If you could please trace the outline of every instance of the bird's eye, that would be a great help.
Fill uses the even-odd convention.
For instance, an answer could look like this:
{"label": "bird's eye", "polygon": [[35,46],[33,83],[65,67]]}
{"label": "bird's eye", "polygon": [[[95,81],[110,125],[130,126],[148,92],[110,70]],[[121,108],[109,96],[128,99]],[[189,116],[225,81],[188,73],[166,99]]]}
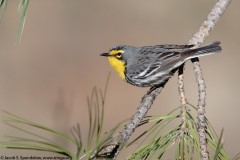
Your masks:
{"label": "bird's eye", "polygon": [[123,54],[119,52],[116,54],[116,58],[121,59],[122,55]]}

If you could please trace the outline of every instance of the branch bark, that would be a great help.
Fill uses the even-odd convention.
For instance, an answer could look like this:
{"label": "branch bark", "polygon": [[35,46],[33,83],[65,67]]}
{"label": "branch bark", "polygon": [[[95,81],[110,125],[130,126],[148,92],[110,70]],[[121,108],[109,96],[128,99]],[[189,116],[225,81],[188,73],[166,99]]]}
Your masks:
{"label": "branch bark", "polygon": [[[206,128],[205,116],[206,96],[206,87],[198,57],[194,59],[192,59],[194,72],[198,86],[198,116],[197,114],[198,122],[198,130],[200,138],[200,144],[201,154],[202,160],[208,160],[209,158],[209,154],[207,149],[206,134],[205,128]],[[219,20],[221,16],[224,12],[228,6],[230,4],[231,0],[219,0],[212,9],[207,18],[200,27],[198,31],[194,34],[192,38],[188,43],[188,44],[192,44],[196,45],[196,47],[202,43],[206,38]],[[181,101],[183,108],[186,104],[186,98],[184,90],[183,75],[183,67],[180,67],[179,73],[181,73],[178,77],[179,90]],[[182,117],[184,117],[185,113],[182,113]],[[181,109],[185,112],[187,110]]]}
{"label": "branch bark", "polygon": [[98,156],[103,157],[111,158],[114,159],[122,148],[126,143],[136,128],[137,128],[141,121],[147,113],[148,111],[151,107],[157,95],[160,94],[160,93],[163,88],[163,86],[159,86],[159,87],[150,88],[150,90],[143,96],[139,106],[137,109],[137,112],[134,114],[129,122],[119,134],[114,138],[112,142],[102,149],[101,150],[98,154]]}

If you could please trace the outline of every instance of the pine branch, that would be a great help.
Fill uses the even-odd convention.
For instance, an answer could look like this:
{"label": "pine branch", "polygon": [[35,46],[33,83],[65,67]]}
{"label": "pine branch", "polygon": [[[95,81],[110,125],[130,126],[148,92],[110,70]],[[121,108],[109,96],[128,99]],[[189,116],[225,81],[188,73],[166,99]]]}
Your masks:
{"label": "pine branch", "polygon": [[116,158],[117,155],[122,148],[126,143],[136,128],[137,128],[141,121],[147,113],[148,111],[151,107],[156,97],[161,91],[163,88],[163,86],[160,87],[152,88],[142,97],[142,99],[136,113],[133,115],[131,119],[122,131],[115,137],[111,143],[106,145],[106,147],[102,147],[104,148],[98,153],[96,154],[109,158]]}
{"label": "pine branch", "polygon": [[[205,117],[206,95],[206,87],[198,57],[194,59],[192,59],[194,72],[198,86],[198,92],[199,96],[198,105],[198,131],[200,136],[200,140],[201,156],[203,160],[208,160],[209,154],[208,154],[206,138],[206,132],[205,130],[206,126]],[[206,38],[209,34],[209,33],[214,27],[220,18],[221,16],[227,8],[231,1],[232,0],[219,0],[212,9],[207,18],[200,27],[198,31],[194,34],[192,38],[188,43],[189,44],[193,44],[197,46],[201,44]],[[183,67],[180,67],[179,72],[178,80],[180,97],[181,99],[181,103],[183,107],[183,109],[186,104],[186,98],[184,90],[183,75]],[[184,117],[184,111],[181,116]]]}
{"label": "pine branch", "polygon": [[[160,86],[155,88],[151,88],[143,97],[138,108],[136,113],[134,114],[129,122],[121,132],[114,138],[112,142],[108,144],[99,151],[98,155],[105,156],[105,158],[116,158],[117,155],[134,131],[148,111],[151,107],[156,97],[160,93],[164,86]],[[205,101],[206,97],[205,84],[202,74],[198,59],[197,58],[193,60],[194,71],[197,81],[199,90],[198,115],[199,128],[198,128],[200,136],[201,146],[201,153],[202,159],[206,160],[208,159],[208,155],[206,142],[205,123]],[[196,44],[196,46],[203,42],[208,35],[210,30],[212,30],[218,20],[227,7],[231,0],[220,0],[214,7],[210,13],[208,17],[201,26],[198,32],[194,34],[192,39],[189,42],[189,44]],[[184,91],[183,74],[179,74],[179,91],[181,99],[181,105],[186,104],[186,100]],[[183,66],[180,71],[184,72],[183,71]]]}

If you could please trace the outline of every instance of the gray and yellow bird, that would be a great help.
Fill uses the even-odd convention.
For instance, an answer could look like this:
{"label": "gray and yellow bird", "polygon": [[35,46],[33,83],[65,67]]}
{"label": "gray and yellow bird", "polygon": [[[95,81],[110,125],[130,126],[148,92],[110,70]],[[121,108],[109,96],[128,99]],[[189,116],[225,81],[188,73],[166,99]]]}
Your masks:
{"label": "gray and yellow bird", "polygon": [[188,60],[194,58],[211,54],[216,53],[221,51],[220,42],[214,42],[202,47],[194,48],[194,45],[158,45],[152,46],[136,47],[125,45],[119,45],[111,48],[109,52],[100,54],[102,56],[106,56],[109,62],[116,71],[120,77],[130,84],[140,87],[152,87],[162,85],[164,85],[170,77],[172,77],[175,71],[183,64]]}

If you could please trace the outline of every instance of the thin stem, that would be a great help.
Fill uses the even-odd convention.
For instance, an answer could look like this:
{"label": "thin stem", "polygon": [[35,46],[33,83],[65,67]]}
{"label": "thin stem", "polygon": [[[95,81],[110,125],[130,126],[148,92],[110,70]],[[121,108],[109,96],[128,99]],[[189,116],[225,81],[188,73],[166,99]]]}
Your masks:
{"label": "thin stem", "polygon": [[[184,88],[184,74],[183,76],[184,65],[180,66],[180,67],[178,71],[178,88],[180,97],[181,105],[181,115],[182,123],[180,133],[181,131],[180,135],[184,135],[187,131],[186,124],[186,116],[187,108],[186,104],[187,104]],[[184,141],[183,138],[182,141]]]}
{"label": "thin stem", "polygon": [[[198,120],[198,130],[200,138],[200,144],[201,154],[202,160],[208,160],[209,158],[209,154],[207,149],[206,134],[206,130],[205,132],[206,126],[205,116],[206,96],[206,87],[202,72],[198,58],[192,60],[193,64],[193,67],[196,79],[198,86],[198,116],[197,114]],[[194,34],[192,38],[189,42],[189,44],[194,44],[198,45],[202,43],[206,38],[209,34],[209,33],[214,27],[228,6],[230,4],[231,0],[219,0],[212,9],[207,18],[200,27],[198,31]]]}
{"label": "thin stem", "polygon": [[184,68],[184,65],[180,66],[180,67],[178,71],[178,87],[180,98],[181,104],[182,106],[186,105],[187,102],[184,89],[184,80],[183,82],[184,78],[183,72]]}
{"label": "thin stem", "polygon": [[150,88],[150,90],[143,96],[139,106],[137,109],[137,112],[133,115],[131,119],[122,131],[118,133],[118,134],[114,139],[113,137],[113,141],[101,150],[98,154],[99,155],[105,155],[105,158],[110,158],[114,159],[122,148],[126,143],[129,138],[140,123],[141,121],[147,113],[148,111],[151,107],[156,97],[161,91],[163,89],[162,85],[161,87]]}
{"label": "thin stem", "polygon": [[186,116],[186,98],[184,88],[184,74],[183,76],[184,65],[180,66],[180,67],[178,71],[178,88],[180,97],[181,107],[182,105],[181,110],[181,116],[182,122],[181,131],[184,132],[185,132],[186,128],[186,122],[185,124]]}
{"label": "thin stem", "polygon": [[214,28],[216,24],[219,20],[222,15],[227,8],[231,1],[232,0],[218,0],[218,1],[212,9],[210,13],[208,14],[207,18],[200,27],[198,31],[194,34],[192,38],[188,43],[189,44],[199,45],[199,44],[203,43],[203,42],[209,34],[210,31]]}

